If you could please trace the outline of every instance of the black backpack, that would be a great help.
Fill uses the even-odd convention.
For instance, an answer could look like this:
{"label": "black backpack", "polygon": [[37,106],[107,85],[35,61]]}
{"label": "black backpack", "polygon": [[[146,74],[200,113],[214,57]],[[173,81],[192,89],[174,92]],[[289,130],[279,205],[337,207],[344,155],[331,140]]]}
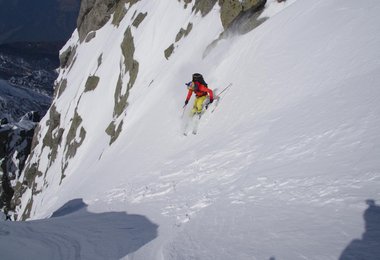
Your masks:
{"label": "black backpack", "polygon": [[207,87],[208,87],[207,83],[204,80],[203,76],[199,73],[194,73],[192,76],[192,81],[194,82],[198,82],[203,85]]}

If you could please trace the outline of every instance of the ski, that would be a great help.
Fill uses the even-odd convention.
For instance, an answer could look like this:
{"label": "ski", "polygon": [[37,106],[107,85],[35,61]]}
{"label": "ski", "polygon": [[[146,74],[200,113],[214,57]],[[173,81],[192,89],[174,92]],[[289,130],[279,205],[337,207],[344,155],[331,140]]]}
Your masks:
{"label": "ski", "polygon": [[190,130],[192,130],[192,134],[196,135],[198,131],[198,127],[201,116],[202,115],[195,114],[194,116],[190,117],[190,119],[186,123],[184,127],[184,130],[183,135],[186,136],[187,136]]}
{"label": "ski", "polygon": [[185,123],[183,135],[187,136],[189,132],[193,129],[193,127],[195,120],[195,116],[189,116],[189,118],[188,118],[186,123]]}
{"label": "ski", "polygon": [[195,135],[196,135],[198,131],[198,127],[200,119],[201,119],[201,115],[194,115],[193,128],[192,134]]}
{"label": "ski", "polygon": [[187,122],[184,127],[183,135],[186,136],[188,135],[188,131],[190,124],[190,122]]}
{"label": "ski", "polygon": [[222,96],[223,93],[227,93],[227,89],[228,91],[232,85],[232,83],[230,83],[217,95],[214,107],[211,111],[211,113],[215,113],[214,112],[218,106],[221,100],[226,94],[225,94]]}

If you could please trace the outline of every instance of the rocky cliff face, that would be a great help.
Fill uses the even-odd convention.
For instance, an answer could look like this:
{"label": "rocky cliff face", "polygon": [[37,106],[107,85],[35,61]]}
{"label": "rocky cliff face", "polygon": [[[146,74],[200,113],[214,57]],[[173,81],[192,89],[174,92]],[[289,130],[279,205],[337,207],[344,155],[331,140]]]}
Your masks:
{"label": "rocky cliff face", "polygon": [[7,213],[12,207],[10,202],[13,195],[15,186],[25,164],[26,159],[29,154],[35,127],[40,117],[44,115],[50,106],[54,90],[54,82],[58,75],[56,70],[59,66],[58,54],[60,49],[75,29],[75,23],[79,10],[80,0],[67,0],[49,1],[44,0],[36,2],[22,1],[0,1],[0,118],[1,122],[0,133],[0,156],[1,168],[0,207]]}
{"label": "rocky cliff face", "polygon": [[[13,209],[11,201],[16,183],[24,167],[26,159],[29,154],[35,127],[41,116],[45,114],[51,103],[53,88],[53,84],[57,76],[55,69],[58,65],[58,57],[45,52],[50,49],[45,47],[39,48],[38,44],[19,44],[9,44],[0,46],[0,117],[1,121],[0,130],[0,157],[1,165],[0,209],[3,209],[6,214]],[[40,54],[39,50],[44,52]]]}
{"label": "rocky cliff face", "polygon": [[230,27],[234,22],[238,18],[245,14],[253,14],[263,9],[266,2],[266,0],[244,0],[240,1],[234,0],[219,0],[219,4],[221,7],[221,20],[224,28],[226,29]]}
{"label": "rocky cliff face", "polygon": [[100,28],[111,18],[111,14],[115,14],[114,17],[114,23],[116,19],[119,21],[114,24],[116,24],[121,21],[126,12],[126,8],[125,7],[127,4],[132,5],[140,0],[91,0],[82,1],[79,14],[77,21],[77,25],[80,41],[82,42],[85,38],[89,32],[98,30]]}
{"label": "rocky cliff face", "polygon": [[35,128],[40,118],[39,114],[36,112],[28,112],[17,123],[1,122],[0,127],[0,184],[1,182],[0,191],[0,209],[9,217],[8,212],[13,211],[15,206],[11,202],[14,192],[16,182],[24,168],[27,157],[29,155]]}
{"label": "rocky cliff face", "polygon": [[[77,26],[79,34],[80,40],[83,41],[89,32],[98,30],[100,28],[110,19],[111,15],[115,13],[114,20],[116,25],[115,19],[120,21],[126,13],[125,5],[130,6],[141,0],[108,0],[104,1],[96,0],[87,0],[82,2],[77,22]],[[245,14],[253,14],[262,10],[266,2],[266,0],[207,0],[184,0],[184,6],[186,9],[188,5],[194,2],[193,11],[199,12],[204,16],[210,12],[217,2],[220,6],[221,9],[220,14],[220,18],[224,28],[228,29],[233,23],[238,18]]]}

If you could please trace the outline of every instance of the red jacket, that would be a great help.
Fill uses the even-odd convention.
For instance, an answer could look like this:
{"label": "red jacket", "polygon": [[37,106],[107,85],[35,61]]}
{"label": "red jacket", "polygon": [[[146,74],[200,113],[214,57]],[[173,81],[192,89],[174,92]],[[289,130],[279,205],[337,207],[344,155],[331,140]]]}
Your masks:
{"label": "red jacket", "polygon": [[191,88],[189,90],[187,96],[186,101],[189,101],[193,92],[194,92],[197,97],[201,97],[206,95],[208,94],[210,98],[210,100],[213,100],[213,91],[202,84],[198,82],[194,82],[195,85],[196,83],[196,88],[195,86],[196,91]]}

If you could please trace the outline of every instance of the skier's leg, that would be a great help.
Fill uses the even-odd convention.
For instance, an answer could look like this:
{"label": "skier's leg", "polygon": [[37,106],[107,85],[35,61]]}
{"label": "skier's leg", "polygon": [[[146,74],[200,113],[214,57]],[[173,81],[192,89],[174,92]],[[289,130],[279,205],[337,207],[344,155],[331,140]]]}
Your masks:
{"label": "skier's leg", "polygon": [[195,115],[197,112],[197,102],[198,98],[196,98],[194,102],[193,107],[190,113],[190,115],[191,117]]}
{"label": "skier's leg", "polygon": [[202,112],[203,108],[203,104],[207,97],[206,94],[205,96],[199,97],[197,98],[196,103],[196,113],[200,114]]}
{"label": "skier's leg", "polygon": [[203,102],[203,106],[206,110],[207,109],[210,103],[210,101],[209,96],[206,96],[205,101]]}

